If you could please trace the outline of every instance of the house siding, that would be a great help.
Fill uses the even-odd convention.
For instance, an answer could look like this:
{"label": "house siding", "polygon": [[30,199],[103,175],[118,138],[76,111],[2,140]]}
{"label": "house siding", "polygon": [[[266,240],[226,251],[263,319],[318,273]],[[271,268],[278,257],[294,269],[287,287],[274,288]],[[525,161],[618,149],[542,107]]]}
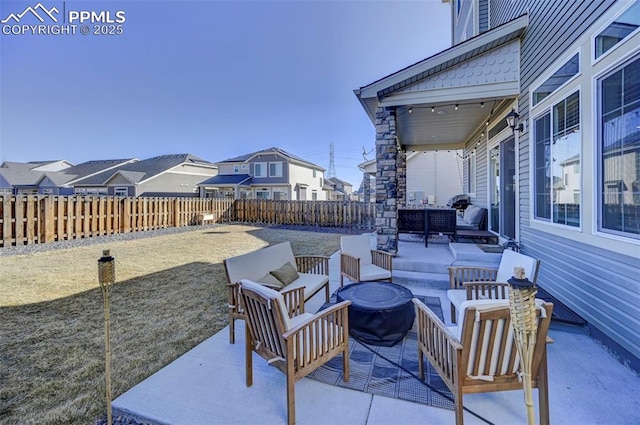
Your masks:
{"label": "house siding", "polygon": [[136,196],[155,196],[159,194],[190,196],[198,196],[198,184],[204,180],[217,174],[217,170],[208,168],[199,167],[188,165],[181,165],[171,170],[156,176],[138,185],[136,192]]}
{"label": "house siding", "polygon": [[[594,212],[588,211],[582,218],[582,229],[577,229],[575,238],[561,237],[551,228],[544,230],[531,224],[530,173],[531,169],[530,146],[531,129],[527,128],[519,137],[519,225],[521,249],[525,254],[542,259],[538,283],[550,293],[572,309],[614,342],[633,355],[635,360],[624,353],[618,353],[632,362],[636,370],[640,364],[640,318],[638,311],[640,304],[640,287],[637,274],[640,269],[639,248],[629,243],[607,240],[592,233]],[[521,92],[517,105],[522,120],[529,123],[529,101],[530,85],[549,71],[552,64],[568,53],[568,49],[589,31],[593,32],[599,29],[592,25],[616,2],[611,0],[591,2],[553,0],[520,2],[493,0],[491,4],[491,26],[495,27],[528,11],[530,23],[522,39],[521,72],[520,78]],[[591,123],[594,101],[589,84],[582,84],[581,115],[585,123]],[[487,163],[478,159],[478,183],[486,181]],[[592,126],[582,124],[582,141],[595,140]],[[594,191],[586,178],[582,177],[582,191]],[[616,250],[599,248],[606,243],[623,247]],[[583,211],[591,208],[592,203],[581,203]],[[594,162],[584,161],[582,167],[591,167]],[[590,58],[581,58],[581,64],[590,63]],[[592,153],[582,150],[586,158],[590,158]],[[588,239],[594,243],[583,243],[579,239]]]}
{"label": "house siding", "polygon": [[489,0],[479,0],[478,5],[479,32],[481,33],[486,31],[490,29],[489,20]]}
{"label": "house siding", "polygon": [[[289,167],[287,159],[275,154],[261,154],[250,160],[249,174],[253,176],[251,181],[255,185],[271,185],[276,184],[285,185],[289,183]],[[268,162],[282,162],[282,177],[256,177],[254,173],[254,165],[257,163],[265,163],[267,167],[267,174],[268,172]]]}
{"label": "house siding", "polygon": [[292,200],[298,200],[298,193],[295,189],[295,185],[298,183],[307,185],[306,196],[306,200],[311,200],[313,191],[315,190],[317,195],[317,200],[326,200],[326,192],[322,189],[321,181],[324,177],[324,173],[318,170],[316,172],[316,178],[313,177],[313,169],[308,167],[303,166],[293,163],[289,163],[289,169],[292,187]]}
{"label": "house siding", "polygon": [[444,206],[450,198],[463,192],[463,164],[456,151],[428,151],[426,152],[420,152],[407,158],[407,200],[409,200],[409,194],[413,192],[423,192],[424,202],[427,202],[429,195],[435,195],[435,201],[436,205]]}

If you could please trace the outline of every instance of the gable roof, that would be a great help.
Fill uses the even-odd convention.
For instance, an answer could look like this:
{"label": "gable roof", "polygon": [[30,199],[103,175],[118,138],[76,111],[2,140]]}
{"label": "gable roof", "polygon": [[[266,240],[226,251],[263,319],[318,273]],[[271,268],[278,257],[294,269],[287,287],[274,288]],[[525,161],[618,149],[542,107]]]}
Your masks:
{"label": "gable roof", "polygon": [[265,154],[274,154],[282,156],[291,160],[317,169],[321,171],[325,171],[325,169],[313,163],[291,153],[282,149],[275,147],[271,147],[265,149],[227,159],[219,162],[216,164],[229,163],[241,163],[246,162],[258,155]]}
{"label": "gable roof", "polygon": [[98,173],[92,176],[75,181],[74,184],[79,185],[104,185],[118,173],[133,183],[140,183],[182,164],[196,164],[214,167],[216,165],[192,154],[168,154],[134,162],[127,163],[103,172]]}

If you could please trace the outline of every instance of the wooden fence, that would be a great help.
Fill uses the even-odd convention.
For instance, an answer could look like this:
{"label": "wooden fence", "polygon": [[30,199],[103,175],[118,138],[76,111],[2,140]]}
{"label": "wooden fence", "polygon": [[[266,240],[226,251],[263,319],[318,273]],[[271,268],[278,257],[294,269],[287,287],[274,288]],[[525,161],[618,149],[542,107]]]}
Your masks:
{"label": "wooden fence", "polygon": [[15,246],[100,236],[198,224],[198,215],[202,213],[214,214],[214,223],[234,222],[353,228],[372,231],[375,224],[375,205],[356,202],[241,200],[183,198],[143,198],[96,196],[47,196],[19,195],[0,197],[0,247]]}
{"label": "wooden fence", "polygon": [[302,225],[311,226],[352,228],[366,230],[372,230],[375,226],[375,204],[358,202],[324,201],[285,201],[263,200],[236,200],[234,209],[236,221],[248,223],[254,223],[288,225]]}
{"label": "wooden fence", "polygon": [[150,230],[191,225],[197,223],[199,213],[206,212],[216,215],[216,222],[227,222],[233,220],[233,200],[186,198],[140,198],[97,196],[18,196],[0,197],[0,247],[33,244]]}

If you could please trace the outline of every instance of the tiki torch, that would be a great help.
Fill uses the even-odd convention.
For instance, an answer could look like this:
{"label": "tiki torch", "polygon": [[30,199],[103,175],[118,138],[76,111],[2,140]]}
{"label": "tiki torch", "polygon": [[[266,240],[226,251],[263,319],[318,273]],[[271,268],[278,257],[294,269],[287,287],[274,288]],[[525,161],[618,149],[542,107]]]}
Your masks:
{"label": "tiki torch", "polygon": [[533,401],[533,394],[531,373],[538,326],[535,304],[535,297],[537,290],[533,282],[526,278],[524,268],[522,267],[514,267],[514,277],[508,280],[509,286],[509,301],[511,321],[511,325],[514,331],[514,335],[517,349],[521,361],[520,372],[523,384],[524,395],[527,412],[527,425],[535,425],[535,417]]}
{"label": "tiki torch", "polygon": [[109,311],[110,305],[110,297],[111,289],[115,281],[115,271],[114,258],[110,256],[110,250],[103,250],[102,256],[98,261],[98,273],[99,283],[102,291],[104,308],[105,349],[106,400],[107,406],[107,424],[112,425],[111,386],[111,364],[110,341]]}

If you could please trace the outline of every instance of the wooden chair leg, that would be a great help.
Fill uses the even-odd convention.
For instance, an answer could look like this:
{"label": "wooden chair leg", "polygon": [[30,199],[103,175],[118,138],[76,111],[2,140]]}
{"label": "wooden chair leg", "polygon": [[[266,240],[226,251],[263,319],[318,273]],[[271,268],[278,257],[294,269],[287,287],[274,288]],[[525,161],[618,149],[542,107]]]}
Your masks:
{"label": "wooden chair leg", "polygon": [[422,352],[420,348],[418,350],[418,369],[419,377],[421,381],[424,381],[424,357]]}
{"label": "wooden chair leg", "polygon": [[455,324],[457,320],[456,315],[456,309],[453,303],[451,303],[451,320],[453,324]]}
{"label": "wooden chair leg", "polygon": [[350,375],[349,366],[349,358],[348,343],[346,348],[343,352],[343,381],[348,383],[349,379],[349,373]]}
{"label": "wooden chair leg", "polygon": [[248,387],[252,386],[253,381],[252,368],[252,354],[253,352],[252,347],[253,343],[252,341],[249,327],[247,323],[245,323],[245,355],[246,377],[246,386]]}
{"label": "wooden chair leg", "polygon": [[344,283],[343,282],[344,277],[342,273],[341,272],[340,279],[340,287],[343,287]]}
{"label": "wooden chair leg", "polygon": [[463,425],[463,415],[464,411],[463,404],[463,395],[462,393],[458,388],[454,394],[455,412],[455,421],[456,425]]}
{"label": "wooden chair leg", "polygon": [[325,287],[325,302],[329,302],[330,300],[330,294],[329,283],[327,283]]}
{"label": "wooden chair leg", "polygon": [[234,318],[230,315],[229,316],[229,331],[230,333],[229,338],[230,344],[234,344],[235,342],[235,322]]}
{"label": "wooden chair leg", "polygon": [[293,376],[288,373],[286,378],[287,384],[287,407],[288,425],[295,425],[295,380]]}
{"label": "wooden chair leg", "polygon": [[547,363],[547,358],[546,349],[545,347],[539,368],[538,376],[539,420],[540,425],[549,425],[550,421],[549,414],[549,403],[548,386]]}

